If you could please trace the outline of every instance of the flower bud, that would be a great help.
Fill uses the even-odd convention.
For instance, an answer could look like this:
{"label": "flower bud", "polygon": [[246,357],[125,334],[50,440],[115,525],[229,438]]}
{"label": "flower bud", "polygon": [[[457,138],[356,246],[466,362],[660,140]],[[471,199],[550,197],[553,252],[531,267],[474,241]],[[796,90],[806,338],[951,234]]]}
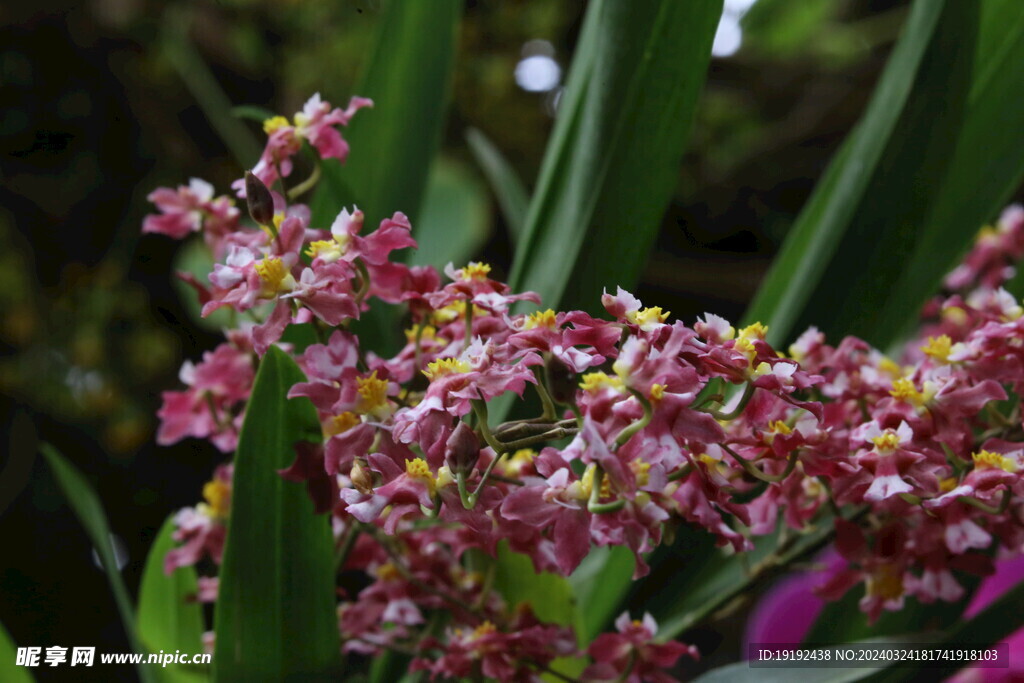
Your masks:
{"label": "flower bud", "polygon": [[368,495],[373,494],[373,477],[371,473],[361,466],[357,459],[353,464],[350,472],[349,477],[354,487],[361,493]]}
{"label": "flower bud", "polygon": [[460,422],[446,442],[445,449],[445,462],[453,474],[457,475],[462,474],[468,477],[476,465],[480,455],[480,443],[474,431],[464,422]]}
{"label": "flower bud", "polygon": [[545,366],[545,377],[548,390],[553,400],[557,403],[565,405],[573,404],[577,385],[576,373],[564,363],[552,355],[547,355]]}
{"label": "flower bud", "polygon": [[250,216],[261,226],[268,226],[273,225],[274,209],[274,204],[272,196],[265,184],[254,174],[250,171],[245,172],[245,184],[247,205]]}

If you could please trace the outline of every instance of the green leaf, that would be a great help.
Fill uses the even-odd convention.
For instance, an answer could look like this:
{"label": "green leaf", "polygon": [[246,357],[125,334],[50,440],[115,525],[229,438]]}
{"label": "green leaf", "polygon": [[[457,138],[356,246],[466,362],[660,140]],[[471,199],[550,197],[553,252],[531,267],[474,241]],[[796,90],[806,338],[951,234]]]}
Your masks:
{"label": "green leaf", "polygon": [[[175,651],[198,653],[203,651],[202,639],[204,624],[201,605],[195,600],[198,589],[196,573],[193,567],[178,567],[169,577],[164,571],[164,560],[168,552],[176,546],[173,535],[176,528],[172,516],[167,519],[154,541],[146,561],[139,591],[138,618],[139,635],[148,652]],[[160,670],[160,680],[178,683],[197,683],[209,679],[206,668],[171,664]]]}
{"label": "green leaf", "polygon": [[[509,605],[528,603],[540,621],[573,627],[579,632],[580,628],[573,591],[568,581],[562,577],[551,573],[536,573],[531,560],[526,555],[509,550],[507,542],[503,541],[499,544],[495,567],[494,587],[505,599]],[[578,676],[585,664],[584,660],[563,658],[554,662],[552,668],[566,675]]]}
{"label": "green leaf", "polygon": [[335,159],[328,159],[321,162],[321,178],[310,201],[311,226],[326,229],[330,228],[338,214],[345,208],[351,209],[359,203],[346,181],[349,171]]}
{"label": "green leaf", "polygon": [[[348,190],[331,190],[326,182],[315,194],[315,216],[328,225],[344,205],[355,202],[365,215],[367,232],[375,229],[381,220],[400,210],[410,218],[414,238],[421,239],[419,222],[428,178],[439,145],[449,103],[460,13],[463,3],[458,0],[433,0],[429,2],[403,2],[396,0],[386,3],[380,15],[376,44],[354,93],[374,100],[374,109],[357,114],[344,134],[352,150],[340,175]],[[385,356],[396,351],[402,343],[395,310],[376,306],[361,317],[356,330],[366,346]]]}
{"label": "green leaf", "polygon": [[466,132],[466,139],[474,158],[486,177],[494,193],[507,225],[513,244],[517,243],[521,235],[526,218],[529,203],[528,194],[525,187],[512,167],[492,141],[476,128],[469,128]]}
{"label": "green leaf", "polygon": [[[85,477],[50,444],[40,443],[40,451],[48,463],[59,487],[87,533],[108,579],[123,626],[133,650],[139,653],[145,652],[144,646],[139,637],[133,605],[116,561],[111,532],[99,498]],[[156,681],[152,669],[143,664],[137,667],[139,678],[145,683]]]}
{"label": "green leaf", "polygon": [[429,178],[421,214],[416,226],[417,250],[411,253],[409,262],[418,265],[432,265],[441,269],[450,261],[458,267],[464,264],[486,243],[491,227],[491,217],[484,185],[463,164],[440,157],[435,163]]}
{"label": "green leaf", "polygon": [[711,44],[722,9],[722,0],[635,2],[624,0],[600,0],[589,5],[573,63],[510,276],[510,284],[515,291],[535,290],[549,307],[595,309],[602,287],[633,286],[644,264],[677,179],[681,157],[707,71]]}
{"label": "green leaf", "polygon": [[928,227],[888,293],[890,300],[873,323],[877,330],[903,330],[915,320],[908,313],[918,309],[924,300],[936,291],[944,274],[953,268],[972,242],[978,228],[995,218],[1024,178],[1024,113],[1014,94],[1024,89],[1024,60],[1019,59],[1024,46],[1024,7],[1013,0],[986,0],[981,5],[981,24],[973,81],[962,126],[940,190],[933,197],[927,218],[921,224]]}
{"label": "green leaf", "polygon": [[7,683],[31,683],[35,680],[28,668],[16,665],[17,648],[4,627],[0,623],[0,678]]}
{"label": "green leaf", "polygon": [[[846,293],[872,286],[865,273],[891,281],[892,274],[878,271],[883,263],[891,267],[894,256],[906,253],[930,186],[940,179],[961,114],[957,94],[965,93],[974,41],[970,12],[975,3],[948,3],[941,0],[917,0],[862,119],[830,165],[787,238],[747,314],[747,319],[769,322],[769,340],[776,344],[788,338],[798,324],[811,317],[828,332],[836,317],[879,306],[879,300],[859,301]],[[957,38],[955,19],[965,22],[967,28],[958,37],[967,43],[942,55],[948,41]],[[821,286],[826,275],[843,287]],[[868,217],[880,222],[857,222]],[[878,264],[869,259],[878,256]]]}
{"label": "green leaf", "polygon": [[388,2],[382,11],[376,45],[354,93],[374,100],[374,110],[362,112],[353,119],[345,136],[351,146],[345,176],[371,227],[400,210],[409,216],[415,230],[429,171],[439,144],[449,101],[459,19],[462,3],[457,0],[434,0],[430,2]]}
{"label": "green leaf", "polygon": [[594,548],[569,578],[569,582],[578,605],[580,627],[579,636],[581,646],[585,646],[610,625],[622,610],[620,604],[630,589],[635,562],[632,552],[624,546]]}
{"label": "green leaf", "polygon": [[296,441],[320,441],[320,427],[314,407],[306,398],[288,400],[285,395],[295,383],[306,379],[295,363],[280,348],[272,347],[260,363],[235,456],[232,501],[215,615],[216,653],[212,663],[216,681],[285,680],[327,680],[340,674],[339,635],[335,609],[332,540],[327,516],[316,515],[304,486],[283,480],[276,471],[292,464]]}

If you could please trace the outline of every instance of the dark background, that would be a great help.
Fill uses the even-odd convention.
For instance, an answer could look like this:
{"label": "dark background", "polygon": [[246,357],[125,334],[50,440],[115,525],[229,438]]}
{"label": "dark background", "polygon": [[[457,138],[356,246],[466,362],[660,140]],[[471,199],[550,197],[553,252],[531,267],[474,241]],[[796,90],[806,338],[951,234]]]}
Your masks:
{"label": "dark background", "polygon": [[[379,5],[375,0],[324,2],[233,0],[168,3],[149,0],[97,0],[77,3],[0,3],[0,415],[8,445],[0,466],[0,620],[18,645],[95,645],[98,652],[128,651],[105,578],[90,557],[92,547],[35,451],[38,438],[51,442],[85,472],[96,487],[125,555],[124,577],[134,591],[152,538],[169,513],[194,502],[222,456],[207,444],[191,440],[166,449],[153,441],[161,390],[176,388],[179,365],[217,344],[218,336],[196,324],[171,277],[180,243],[139,233],[149,190],[203,176],[224,193],[241,169],[217,127],[213,97],[290,114],[315,90],[337,104],[346,102],[371,42]],[[759,0],[742,19],[743,41],[738,53],[715,57],[674,197],[637,295],[689,322],[705,310],[739,318],[785,233],[833,153],[861,112],[906,13],[905,3],[885,0]],[[552,123],[554,92],[531,93],[518,86],[513,74],[527,40],[549,40],[564,77],[585,5],[584,1],[494,0],[467,3],[443,154],[475,172],[463,136],[469,125],[481,129],[505,153],[529,185],[534,179]],[[494,202],[491,237],[483,256],[507,273],[510,243]],[[72,670],[79,679],[135,679],[130,666]],[[236,136],[260,141],[258,124],[235,119]],[[724,649],[710,653],[709,664],[738,655]],[[73,672],[36,670],[39,679]],[[748,3],[726,2],[733,13]]]}

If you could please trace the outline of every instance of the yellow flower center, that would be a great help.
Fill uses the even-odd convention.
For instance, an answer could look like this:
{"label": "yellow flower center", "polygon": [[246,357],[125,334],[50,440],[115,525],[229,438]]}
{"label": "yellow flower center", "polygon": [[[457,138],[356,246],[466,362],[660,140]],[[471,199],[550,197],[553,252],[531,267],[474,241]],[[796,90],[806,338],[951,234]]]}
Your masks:
{"label": "yellow flower center", "polygon": [[640,326],[641,328],[659,323],[664,323],[671,313],[667,311],[663,312],[660,307],[651,307],[633,311],[627,312],[626,317],[629,321]]}
{"label": "yellow flower center", "polygon": [[920,405],[923,401],[923,395],[918,391],[913,382],[908,378],[901,378],[893,381],[893,389],[889,392],[891,396],[900,401]]}
{"label": "yellow flower center", "polygon": [[755,322],[749,326],[742,328],[739,332],[739,338],[749,340],[755,339],[764,340],[768,331],[768,327],[759,322]]}
{"label": "yellow flower center", "polygon": [[649,472],[651,465],[638,457],[633,460],[628,464],[634,474],[638,488],[645,486],[649,483]]}
{"label": "yellow flower center", "polygon": [[327,436],[333,436],[341,434],[360,424],[360,420],[358,416],[352,412],[347,411],[331,417],[324,426],[324,431]]}
{"label": "yellow flower center", "polygon": [[886,430],[884,433],[876,437],[872,438],[872,441],[879,452],[889,452],[894,451],[900,446],[900,438],[893,430]]}
{"label": "yellow flower center", "polygon": [[534,450],[527,448],[516,450],[509,458],[501,462],[506,476],[517,476],[533,461],[537,454]]}
{"label": "yellow flower center", "polygon": [[290,291],[294,285],[294,280],[289,270],[280,258],[274,257],[269,257],[255,263],[254,267],[264,286],[265,293],[272,294],[282,291]]}
{"label": "yellow flower center", "polygon": [[557,324],[556,318],[556,314],[553,310],[549,309],[545,311],[540,311],[530,314],[527,318],[524,324],[524,329],[528,330],[540,327],[555,328]]}
{"label": "yellow flower center", "polygon": [[[587,467],[578,483],[579,485],[579,498],[583,500],[588,500],[592,495],[596,473],[596,465],[592,463]],[[599,499],[611,497],[612,493],[610,483],[607,477],[603,477],[599,494]]]}
{"label": "yellow flower center", "polygon": [[883,357],[878,363],[878,370],[884,372],[892,377],[897,378],[901,377],[903,373],[899,365],[887,357]]}
{"label": "yellow flower center", "polygon": [[422,372],[431,381],[451,374],[460,373],[466,373],[470,371],[471,367],[468,362],[455,358],[436,359],[429,363],[427,369]]}
{"label": "yellow flower center", "polygon": [[405,330],[405,334],[407,342],[411,343],[415,342],[418,333],[421,341],[434,339],[436,335],[436,328],[430,325],[414,325],[414,326]]}
{"label": "yellow flower center", "polygon": [[377,372],[376,370],[368,377],[357,379],[357,391],[360,397],[357,408],[360,412],[367,413],[372,413],[377,412],[382,408],[387,407],[387,395],[388,381],[377,378]]}
{"label": "yellow flower center", "polygon": [[955,325],[960,326],[964,325],[968,320],[968,316],[966,312],[963,308],[957,306],[953,306],[943,310],[942,317],[949,322]]}
{"label": "yellow flower center", "polygon": [[290,126],[288,119],[286,117],[278,115],[267,119],[263,123],[263,129],[265,133],[269,135],[284,127]]}
{"label": "yellow flower center", "polygon": [[939,489],[941,493],[946,493],[952,490],[957,486],[958,482],[955,477],[947,477],[949,478],[942,479],[939,483]]}
{"label": "yellow flower center", "polygon": [[897,599],[903,595],[904,589],[902,578],[902,573],[895,565],[887,564],[879,567],[867,578],[866,587],[868,596],[880,597],[887,601]]}
{"label": "yellow flower center", "polygon": [[203,496],[207,503],[209,516],[219,519],[224,519],[228,517],[230,511],[231,489],[227,483],[217,478],[206,483],[203,488]]}
{"label": "yellow flower center", "polygon": [[390,581],[402,578],[402,574],[393,563],[389,562],[379,566],[376,571],[376,577],[382,581]]}
{"label": "yellow flower center", "polygon": [[611,377],[602,371],[598,371],[583,375],[580,387],[586,391],[591,392],[596,392],[604,388],[611,388],[617,390],[621,390],[624,386],[622,378],[616,377]]}
{"label": "yellow flower center", "polygon": [[461,278],[466,281],[477,280],[486,280],[491,269],[490,265],[480,262],[471,262],[461,270]]}
{"label": "yellow flower center", "polygon": [[929,337],[926,345],[919,347],[925,354],[937,362],[944,363],[948,362],[948,358],[952,347],[952,339],[947,335],[941,335],[938,337]]}
{"label": "yellow flower center", "polygon": [[792,433],[792,428],[782,420],[777,420],[769,423],[768,427],[771,433],[775,434],[788,435]]}
{"label": "yellow flower center", "polygon": [[406,474],[411,478],[423,481],[427,486],[431,495],[435,492],[436,481],[428,465],[424,459],[420,458],[406,461]]}
{"label": "yellow flower center", "polygon": [[1011,473],[1016,472],[1018,468],[1016,463],[1012,460],[998,453],[983,450],[972,455],[973,460],[976,468],[998,468]]}
{"label": "yellow flower center", "polygon": [[666,388],[665,385],[659,384],[655,384],[651,386],[650,393],[650,399],[653,401],[658,401],[662,399]]}
{"label": "yellow flower center", "polygon": [[469,639],[477,639],[492,633],[495,633],[497,630],[494,624],[488,620],[489,621],[485,621],[474,629]]}

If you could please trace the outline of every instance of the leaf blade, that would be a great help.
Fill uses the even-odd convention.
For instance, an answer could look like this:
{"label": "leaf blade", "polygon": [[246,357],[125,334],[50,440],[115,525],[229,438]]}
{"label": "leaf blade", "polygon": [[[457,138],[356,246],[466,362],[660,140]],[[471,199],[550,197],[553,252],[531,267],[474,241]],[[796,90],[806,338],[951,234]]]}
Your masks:
{"label": "leaf blade", "polygon": [[[172,515],[164,523],[153,542],[146,561],[140,586],[137,613],[139,636],[149,652],[165,651],[172,652],[176,650],[195,653],[203,651],[202,638],[204,627],[201,605],[194,600],[198,587],[195,569],[191,567],[179,567],[169,576],[164,573],[164,557],[176,544],[173,537],[176,526]],[[205,667],[199,670],[175,664],[161,668],[161,680],[185,683],[209,680]]]}
{"label": "leaf blade", "polygon": [[[40,443],[40,451],[48,463],[58,485],[89,537],[106,575],[125,631],[132,648],[139,653],[145,652],[144,645],[140,640],[132,602],[117,565],[110,528],[98,496],[83,474],[51,445],[47,443]],[[144,665],[138,665],[137,670],[141,680],[147,683],[155,680],[153,673]]]}
{"label": "leaf blade", "polygon": [[262,677],[326,680],[340,673],[340,645],[334,605],[332,542],[326,517],[316,515],[303,487],[281,479],[276,470],[289,466],[294,458],[294,442],[319,438],[320,427],[315,410],[307,399],[287,400],[286,393],[294,383],[305,380],[302,372],[284,352],[273,346],[261,361],[236,452],[232,498],[215,617],[217,651],[213,663],[215,681],[242,681]]}

